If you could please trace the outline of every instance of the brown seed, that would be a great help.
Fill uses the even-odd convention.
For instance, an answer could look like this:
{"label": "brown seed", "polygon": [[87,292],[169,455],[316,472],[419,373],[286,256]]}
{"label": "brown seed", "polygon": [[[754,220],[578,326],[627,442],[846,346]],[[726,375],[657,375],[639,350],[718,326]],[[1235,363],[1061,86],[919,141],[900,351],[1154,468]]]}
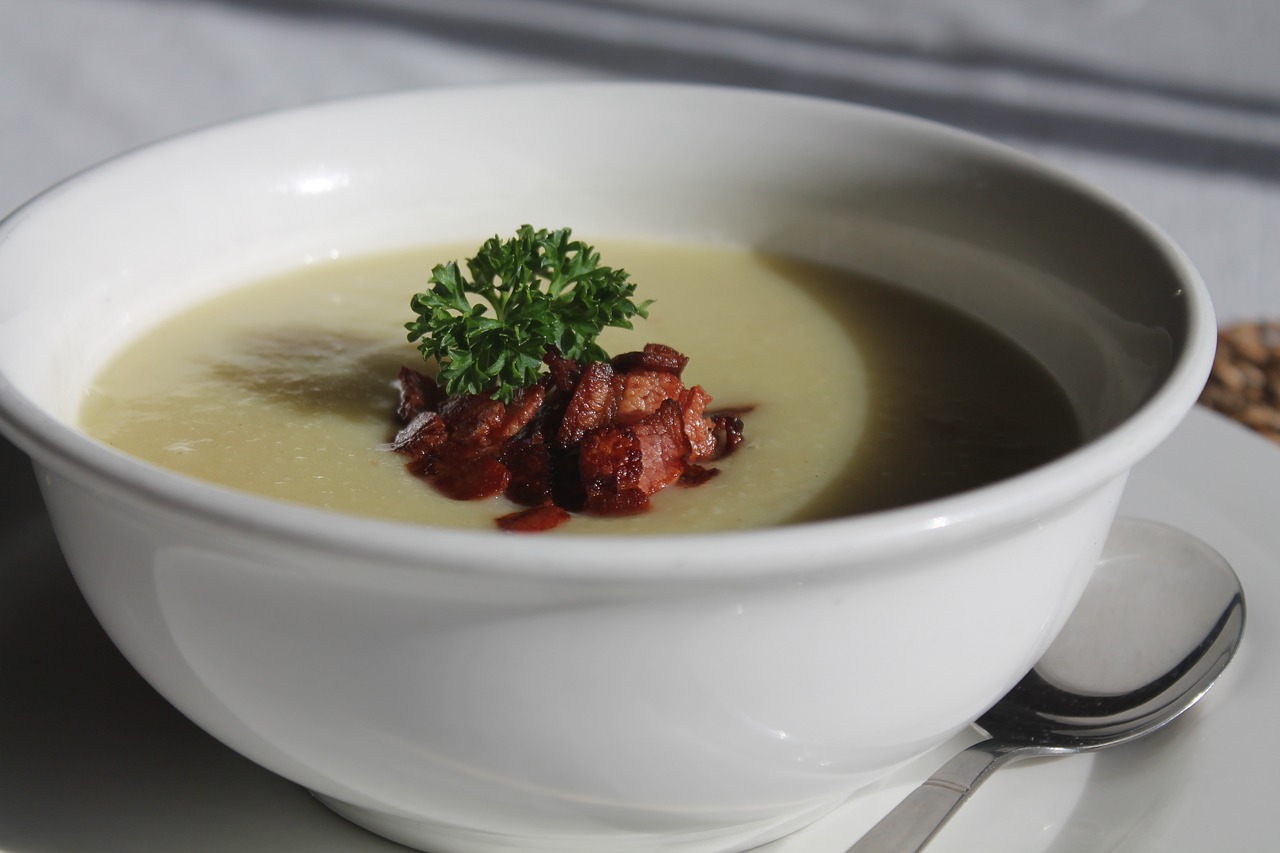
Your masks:
{"label": "brown seed", "polygon": [[1246,399],[1254,403],[1264,402],[1267,396],[1267,389],[1268,383],[1265,371],[1259,365],[1248,362],[1239,362],[1237,366],[1244,378],[1245,386],[1243,393]]}
{"label": "brown seed", "polygon": [[1217,348],[1211,373],[1199,399],[1202,404],[1236,419],[1269,439],[1280,443],[1280,321],[1243,323],[1220,329]]}
{"label": "brown seed", "polygon": [[1266,368],[1268,392],[1270,401],[1274,405],[1280,405],[1280,358],[1270,364]]}
{"label": "brown seed", "polygon": [[1228,342],[1236,357],[1255,364],[1264,364],[1270,357],[1270,351],[1263,341],[1263,329],[1260,324],[1250,323],[1236,325],[1224,330],[1220,334],[1220,339],[1224,339]]}
{"label": "brown seed", "polygon": [[1247,385],[1251,387],[1262,387],[1266,385],[1266,375],[1263,364],[1247,361],[1237,361],[1236,366],[1244,375]]}
{"label": "brown seed", "polygon": [[1211,373],[1211,378],[1224,387],[1234,393],[1239,393],[1243,391],[1247,383],[1246,377],[1237,365],[1221,346],[1215,356]]}
{"label": "brown seed", "polygon": [[1252,404],[1244,408],[1238,415],[1239,420],[1249,426],[1262,431],[1269,431],[1280,432],[1280,411],[1269,406],[1258,404]]}

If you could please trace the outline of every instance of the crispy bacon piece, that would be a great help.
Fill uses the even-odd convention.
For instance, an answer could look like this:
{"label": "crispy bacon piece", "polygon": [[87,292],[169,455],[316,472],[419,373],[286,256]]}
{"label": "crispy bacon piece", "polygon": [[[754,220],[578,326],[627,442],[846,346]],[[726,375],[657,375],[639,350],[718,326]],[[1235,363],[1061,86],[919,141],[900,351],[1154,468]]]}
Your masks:
{"label": "crispy bacon piece", "polygon": [[668,372],[680,378],[689,358],[670,347],[661,344],[649,343],[641,351],[620,354],[610,361],[615,373],[629,373],[639,370]]}
{"label": "crispy bacon piece", "polygon": [[400,398],[397,413],[400,423],[407,424],[420,414],[427,411],[435,411],[446,397],[434,379],[410,368],[402,366],[399,373]]}
{"label": "crispy bacon piece", "polygon": [[712,398],[701,386],[692,386],[680,396],[684,432],[690,447],[688,462],[696,462],[710,460],[717,457],[720,446],[716,436],[716,424],[714,419],[705,415],[705,408]]}
{"label": "crispy bacon piece", "polygon": [[448,438],[448,429],[444,419],[435,411],[421,411],[400,430],[393,439],[391,445],[393,450],[418,458],[437,450]]}
{"label": "crispy bacon piece", "polygon": [[492,497],[504,493],[510,480],[510,470],[498,460],[493,448],[483,448],[478,452],[451,441],[443,445],[433,462],[430,470],[432,483],[443,495],[458,500],[472,500]]}
{"label": "crispy bacon piece", "polygon": [[588,496],[585,511],[589,513],[601,516],[622,516],[638,514],[647,511],[650,506],[650,497],[635,487],[617,492],[603,492]]}
{"label": "crispy bacon piece", "polygon": [[549,377],[557,388],[566,393],[572,393],[576,387],[581,377],[582,370],[576,361],[564,357],[556,347],[550,347],[543,358],[543,362],[547,364],[549,369]]}
{"label": "crispy bacon piece", "polygon": [[614,419],[618,404],[618,392],[613,371],[608,363],[598,362],[589,365],[582,373],[581,378],[572,395],[557,435],[558,443],[564,447],[580,444],[589,432],[602,428]]}
{"label": "crispy bacon piece", "polygon": [[439,411],[447,426],[451,440],[465,447],[486,447],[493,443],[500,433],[502,425],[506,419],[506,405],[485,395],[469,394],[449,398],[441,404]]}
{"label": "crispy bacon piece", "polygon": [[581,479],[586,495],[584,509],[587,513],[606,516],[629,515],[645,511],[649,505],[649,496],[638,487],[644,470],[641,442],[630,428],[615,424],[610,424],[587,435],[582,443],[579,462]]}
{"label": "crispy bacon piece", "polygon": [[543,504],[501,516],[496,519],[498,526],[505,531],[520,532],[540,532],[554,528],[569,520],[571,516],[567,510],[553,504]]}
{"label": "crispy bacon piece", "polygon": [[658,411],[635,424],[631,429],[639,444],[642,468],[636,487],[648,496],[680,479],[686,467],[686,461],[689,455],[689,442],[685,435],[681,406],[674,400],[664,400]]}
{"label": "crispy bacon piece", "polygon": [[720,447],[718,455],[722,457],[729,455],[737,449],[743,440],[744,425],[741,416],[753,410],[755,406],[747,406],[735,409],[719,411],[712,413],[708,416],[715,426],[716,432],[723,437],[718,440]]}
{"label": "crispy bacon piece", "polygon": [[609,424],[590,433],[584,437],[580,450],[579,465],[580,474],[590,502],[591,497],[602,492],[619,493],[626,490],[638,488],[643,469],[643,458],[640,440],[630,428],[616,424]]}
{"label": "crispy bacon piece", "polygon": [[510,470],[510,479],[505,491],[506,497],[516,503],[525,506],[535,506],[552,501],[552,456],[541,434],[535,431],[528,434],[517,436],[504,444],[497,459]]}
{"label": "crispy bacon piece", "polygon": [[696,464],[692,464],[687,466],[679,481],[681,485],[692,486],[701,485],[718,475],[720,469],[714,468],[709,468]]}
{"label": "crispy bacon piece", "polygon": [[732,452],[742,441],[742,416],[749,408],[705,411],[712,398],[701,386],[686,387],[680,377],[689,359],[670,347],[650,343],[641,351],[621,354],[610,361],[581,365],[552,349],[544,357],[550,372],[537,384],[519,390],[507,405],[484,393],[446,398],[432,378],[404,367],[400,372],[399,429],[391,443],[391,449],[411,457],[405,466],[450,498],[466,500],[502,495],[525,508],[495,519],[502,530],[533,533],[558,527],[575,511],[614,517],[648,510],[651,496],[671,484],[700,485],[719,472],[703,464]]}
{"label": "crispy bacon piece", "polygon": [[528,426],[540,411],[547,391],[540,384],[516,390],[512,403],[506,404],[502,420],[493,436],[498,441],[506,441],[513,438]]}
{"label": "crispy bacon piece", "polygon": [[628,424],[635,423],[652,414],[656,413],[664,401],[674,399],[678,400],[686,389],[678,376],[668,372],[648,370],[637,370],[621,376],[621,392],[617,404],[616,418],[619,422]]}

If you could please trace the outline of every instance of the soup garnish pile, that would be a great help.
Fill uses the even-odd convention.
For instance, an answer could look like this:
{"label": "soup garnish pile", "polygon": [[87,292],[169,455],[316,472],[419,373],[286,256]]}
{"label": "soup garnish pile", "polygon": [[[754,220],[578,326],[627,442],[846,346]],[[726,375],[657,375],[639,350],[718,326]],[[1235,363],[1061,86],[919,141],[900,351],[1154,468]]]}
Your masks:
{"label": "soup garnish pile", "polygon": [[450,499],[473,500],[501,495],[524,508],[497,518],[503,530],[533,532],[555,528],[577,511],[600,516],[632,515],[649,509],[651,495],[671,485],[700,485],[718,472],[705,464],[731,453],[742,441],[744,407],[709,413],[710,395],[700,386],[685,387],[681,375],[689,359],[669,346],[654,343],[611,359],[595,340],[605,327],[631,328],[633,316],[646,317],[650,301],[637,305],[632,298],[636,287],[624,270],[602,266],[595,248],[573,239],[569,228],[550,231],[523,225],[512,239],[489,238],[468,262],[469,280],[454,260],[433,267],[431,289],[410,300],[419,318],[405,325],[424,357],[438,364],[436,379],[406,366],[400,370],[399,430],[391,447],[411,458],[406,467]]}

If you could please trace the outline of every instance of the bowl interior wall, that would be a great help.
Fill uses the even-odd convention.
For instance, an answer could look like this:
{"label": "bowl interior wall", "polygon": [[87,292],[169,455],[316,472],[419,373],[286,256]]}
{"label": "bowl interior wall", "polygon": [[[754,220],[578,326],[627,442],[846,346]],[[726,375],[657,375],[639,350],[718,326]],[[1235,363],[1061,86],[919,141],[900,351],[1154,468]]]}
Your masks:
{"label": "bowl interior wall", "polygon": [[[141,330],[218,291],[302,264],[422,243],[482,238],[529,222],[550,227],[570,224],[578,234],[733,244],[856,269],[924,292],[996,325],[1049,367],[1074,401],[1087,435],[1103,433],[1142,403],[1163,380],[1187,334],[1177,275],[1132,219],[1034,165],[996,153],[987,144],[900,118],[789,99],[727,98],[660,88],[636,91],[629,101],[585,89],[581,96],[607,134],[558,131],[542,119],[546,107],[513,91],[436,93],[345,104],[231,125],[118,160],[39,201],[9,222],[0,264],[0,365],[16,388],[68,423],[97,365]],[[527,128],[513,144],[510,128]]]}

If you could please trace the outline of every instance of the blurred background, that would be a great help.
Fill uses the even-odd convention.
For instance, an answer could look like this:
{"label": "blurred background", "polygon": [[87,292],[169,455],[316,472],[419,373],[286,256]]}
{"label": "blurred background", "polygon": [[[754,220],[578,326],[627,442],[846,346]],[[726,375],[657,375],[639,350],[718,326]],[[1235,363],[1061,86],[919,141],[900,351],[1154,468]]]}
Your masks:
{"label": "blurred background", "polygon": [[805,93],[881,106],[957,125],[1022,147],[1113,193],[1162,226],[1186,249],[1207,279],[1224,319],[1280,313],[1280,293],[1274,282],[1280,256],[1280,3],[1267,0],[731,0],[0,0],[0,214],[69,174],[137,145],[210,123],[298,104],[399,89],[540,80],[655,79],[748,86]]}

